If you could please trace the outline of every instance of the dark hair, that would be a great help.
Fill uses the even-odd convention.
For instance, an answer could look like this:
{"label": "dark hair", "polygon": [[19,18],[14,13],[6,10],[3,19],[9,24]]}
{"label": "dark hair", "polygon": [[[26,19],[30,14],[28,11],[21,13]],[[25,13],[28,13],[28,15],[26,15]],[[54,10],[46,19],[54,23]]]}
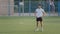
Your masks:
{"label": "dark hair", "polygon": [[42,4],[38,4],[39,7],[40,5],[42,9],[43,8]]}
{"label": "dark hair", "polygon": [[38,4],[38,6],[43,6],[40,4]]}

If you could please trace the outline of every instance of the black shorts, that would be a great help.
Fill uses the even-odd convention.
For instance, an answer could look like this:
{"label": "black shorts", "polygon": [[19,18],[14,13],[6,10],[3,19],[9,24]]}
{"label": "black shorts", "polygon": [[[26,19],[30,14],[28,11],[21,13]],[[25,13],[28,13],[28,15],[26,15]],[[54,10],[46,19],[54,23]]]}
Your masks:
{"label": "black shorts", "polygon": [[40,18],[36,18],[36,21],[38,21],[42,22],[42,17],[38,17]]}

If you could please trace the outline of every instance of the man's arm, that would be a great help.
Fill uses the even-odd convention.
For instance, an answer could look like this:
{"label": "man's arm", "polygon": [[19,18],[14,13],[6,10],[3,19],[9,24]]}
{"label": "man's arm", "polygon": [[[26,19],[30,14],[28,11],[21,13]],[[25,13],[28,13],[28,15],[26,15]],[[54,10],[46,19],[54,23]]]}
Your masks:
{"label": "man's arm", "polygon": [[36,9],[34,13],[35,18],[36,17],[37,9]]}
{"label": "man's arm", "polygon": [[44,8],[43,10],[42,8],[43,16],[46,16],[47,15],[45,11],[44,12]]}
{"label": "man's arm", "polygon": [[46,16],[47,15],[45,11],[43,12],[43,16]]}
{"label": "man's arm", "polygon": [[36,12],[35,10],[34,16],[36,16]]}

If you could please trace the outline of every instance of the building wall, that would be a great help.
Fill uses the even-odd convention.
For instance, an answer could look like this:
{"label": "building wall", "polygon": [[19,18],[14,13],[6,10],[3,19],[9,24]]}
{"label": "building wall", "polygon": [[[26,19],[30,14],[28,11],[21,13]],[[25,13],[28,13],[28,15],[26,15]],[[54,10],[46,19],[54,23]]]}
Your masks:
{"label": "building wall", "polygon": [[[0,0],[0,15],[8,15],[9,14],[9,10],[8,5],[9,7],[8,0]],[[10,15],[13,15],[14,11],[14,0],[10,0]]]}

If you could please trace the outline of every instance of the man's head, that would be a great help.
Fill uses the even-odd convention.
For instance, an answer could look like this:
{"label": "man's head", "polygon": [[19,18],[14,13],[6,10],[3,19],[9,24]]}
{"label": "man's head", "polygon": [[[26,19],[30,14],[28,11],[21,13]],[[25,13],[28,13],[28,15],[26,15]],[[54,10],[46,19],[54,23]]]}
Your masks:
{"label": "man's head", "polygon": [[43,6],[40,4],[39,3],[38,8],[41,8]]}

